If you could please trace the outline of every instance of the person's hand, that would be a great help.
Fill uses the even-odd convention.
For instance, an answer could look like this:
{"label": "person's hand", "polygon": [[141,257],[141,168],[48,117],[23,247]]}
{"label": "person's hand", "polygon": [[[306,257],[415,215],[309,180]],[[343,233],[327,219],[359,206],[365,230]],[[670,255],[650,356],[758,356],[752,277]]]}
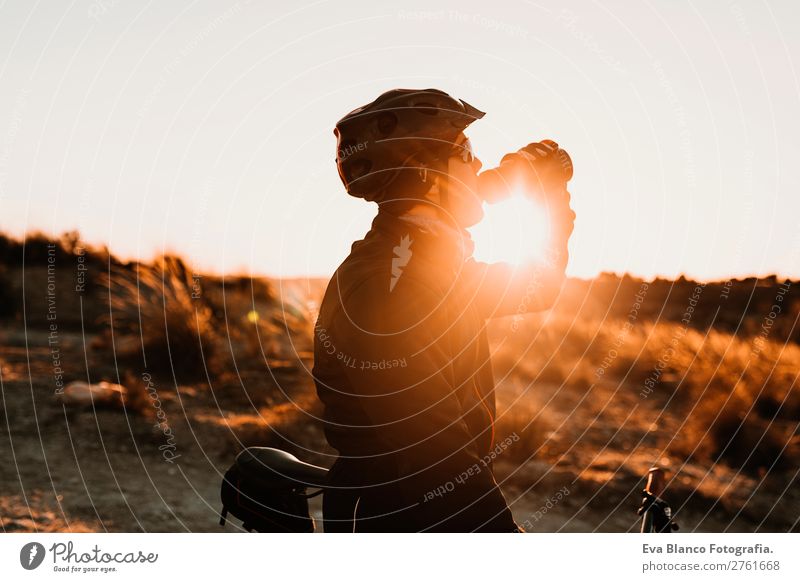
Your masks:
{"label": "person's hand", "polygon": [[555,240],[565,240],[569,238],[574,229],[574,221],[576,217],[576,213],[570,208],[570,193],[564,188],[549,191],[546,200],[546,208],[550,221],[552,232]]}
{"label": "person's hand", "polygon": [[539,182],[545,187],[549,187],[552,182],[565,185],[573,177],[573,165],[569,154],[555,142],[551,140],[542,140],[544,141],[531,143],[517,151],[521,160],[527,163],[535,181]]}
{"label": "person's hand", "polygon": [[563,241],[569,238],[574,228],[575,213],[570,207],[570,195],[566,187],[568,181],[572,178],[573,168],[572,161],[568,153],[552,140],[545,140],[528,144],[517,152],[522,163],[527,166],[529,184],[531,192],[543,205],[547,211],[555,241]]}
{"label": "person's hand", "polygon": [[503,157],[499,166],[484,172],[478,176],[478,188],[480,197],[487,202],[492,203],[505,199],[521,188],[530,196],[541,201],[553,192],[559,193],[565,190],[567,182],[572,178],[573,172],[572,161],[568,153],[552,140],[531,143],[518,150]]}

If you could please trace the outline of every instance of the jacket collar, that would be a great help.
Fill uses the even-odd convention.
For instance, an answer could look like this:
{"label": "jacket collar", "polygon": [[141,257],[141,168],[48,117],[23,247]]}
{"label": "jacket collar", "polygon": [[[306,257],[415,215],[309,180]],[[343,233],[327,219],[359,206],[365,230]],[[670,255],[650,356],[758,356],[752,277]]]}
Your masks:
{"label": "jacket collar", "polygon": [[433,260],[451,262],[458,265],[468,259],[473,254],[474,244],[469,233],[465,230],[437,219],[408,214],[397,216],[385,211],[379,211],[372,224],[372,232],[389,238],[390,243],[397,244],[405,236],[410,237],[414,251],[420,251]]}

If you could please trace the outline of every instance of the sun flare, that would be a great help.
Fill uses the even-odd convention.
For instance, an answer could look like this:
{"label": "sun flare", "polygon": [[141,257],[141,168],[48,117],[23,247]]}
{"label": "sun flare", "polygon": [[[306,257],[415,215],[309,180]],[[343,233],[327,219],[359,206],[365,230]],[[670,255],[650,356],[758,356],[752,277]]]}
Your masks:
{"label": "sun flare", "polygon": [[550,233],[550,228],[545,209],[539,204],[520,193],[495,204],[485,206],[485,218],[470,230],[475,244],[474,258],[482,261],[493,262],[502,261],[517,265],[543,259]]}

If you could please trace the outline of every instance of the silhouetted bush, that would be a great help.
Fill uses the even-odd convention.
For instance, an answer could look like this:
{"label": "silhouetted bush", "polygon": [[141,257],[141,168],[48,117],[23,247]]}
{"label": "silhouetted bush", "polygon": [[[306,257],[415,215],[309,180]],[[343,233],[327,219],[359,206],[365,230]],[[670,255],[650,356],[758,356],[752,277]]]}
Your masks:
{"label": "silhouetted bush", "polygon": [[181,259],[168,255],[150,265],[136,264],[131,268],[117,267],[102,281],[107,290],[110,304],[110,314],[106,321],[113,327],[116,340],[114,346],[117,356],[124,360],[135,359],[149,370],[174,372],[181,379],[204,377],[207,364],[215,354],[216,334],[212,324],[211,310],[203,298],[194,288],[191,275]]}

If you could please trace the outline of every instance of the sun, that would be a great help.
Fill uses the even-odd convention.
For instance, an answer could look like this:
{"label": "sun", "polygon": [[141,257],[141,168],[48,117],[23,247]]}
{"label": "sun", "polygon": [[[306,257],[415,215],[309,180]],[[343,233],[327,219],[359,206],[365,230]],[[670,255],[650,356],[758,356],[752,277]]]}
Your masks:
{"label": "sun", "polygon": [[505,200],[491,205],[485,205],[485,218],[470,230],[475,246],[474,257],[478,260],[488,262],[505,262],[517,265],[543,260],[550,235],[550,226],[545,209],[541,205],[522,194],[518,193]]}

